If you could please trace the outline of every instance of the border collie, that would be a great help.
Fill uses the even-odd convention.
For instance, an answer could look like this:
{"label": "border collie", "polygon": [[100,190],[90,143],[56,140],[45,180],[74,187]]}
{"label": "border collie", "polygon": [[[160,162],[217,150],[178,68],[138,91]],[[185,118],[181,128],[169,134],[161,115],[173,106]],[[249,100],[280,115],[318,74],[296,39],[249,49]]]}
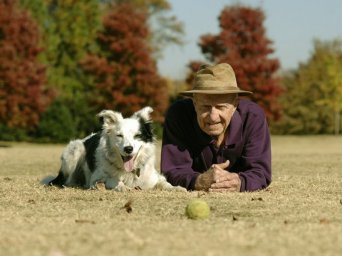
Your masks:
{"label": "border collie", "polygon": [[97,115],[103,120],[102,130],[83,139],[74,140],[69,143],[64,150],[61,157],[61,167],[58,176],[48,183],[51,185],[60,186],[81,186],[87,188],[96,188],[96,182],[102,182],[105,184],[106,189],[113,189],[119,191],[124,191],[132,189],[152,189],[156,188],[166,190],[173,190],[186,191],[186,189],[178,186],[174,188],[155,168],[155,151],[154,136],[152,130],[152,123],[150,115],[153,110],[151,107],[145,107],[128,118],[123,118],[122,114],[109,110],[104,110]]}

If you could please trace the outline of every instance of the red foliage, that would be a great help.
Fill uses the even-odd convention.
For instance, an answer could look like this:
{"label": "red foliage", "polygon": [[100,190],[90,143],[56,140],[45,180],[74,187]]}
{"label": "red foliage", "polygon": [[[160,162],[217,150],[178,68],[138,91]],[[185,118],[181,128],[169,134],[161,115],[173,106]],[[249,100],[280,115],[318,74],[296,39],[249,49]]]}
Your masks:
{"label": "red foliage", "polygon": [[0,4],[0,122],[9,127],[19,127],[23,128],[33,126],[38,123],[40,114],[44,111],[52,97],[52,93],[44,88],[46,80],[44,66],[39,63],[37,57],[41,49],[38,48],[39,40],[39,31],[37,25],[33,20],[28,13],[19,9],[15,1],[1,1]]}
{"label": "red foliage", "polygon": [[200,46],[205,56],[210,62],[219,63],[226,62],[230,64],[235,71],[238,83],[240,88],[254,92],[252,98],[265,110],[267,118],[276,120],[280,118],[281,107],[276,100],[282,92],[279,81],[274,75],[280,65],[278,60],[268,58],[268,55],[273,53],[273,49],[270,47],[271,41],[267,39],[263,25],[264,17],[262,10],[248,7],[243,7],[239,5],[227,7],[221,12],[219,19],[221,31],[218,35],[205,35],[201,37]]}
{"label": "red foliage", "polygon": [[162,116],[168,105],[167,86],[166,82],[158,75],[155,63],[151,56],[152,52],[148,44],[148,38],[150,34],[146,21],[146,14],[137,10],[132,6],[128,4],[121,4],[119,5],[113,5],[112,9],[103,21],[104,30],[98,34],[98,41],[104,56],[100,56],[95,54],[90,55],[82,62],[83,68],[95,77],[96,89],[94,92],[93,103],[101,109],[103,108],[114,109],[122,112],[127,115],[132,113],[144,106],[149,105],[154,108],[154,118],[159,121],[162,121]]}

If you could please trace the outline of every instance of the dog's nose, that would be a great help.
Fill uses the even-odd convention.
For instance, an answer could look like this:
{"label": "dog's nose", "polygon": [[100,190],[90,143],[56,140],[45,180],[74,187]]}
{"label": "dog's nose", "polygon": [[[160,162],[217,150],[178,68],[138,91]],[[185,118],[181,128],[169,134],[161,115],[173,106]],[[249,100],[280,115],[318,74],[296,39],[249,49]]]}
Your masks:
{"label": "dog's nose", "polygon": [[133,151],[133,147],[131,146],[128,146],[124,147],[124,152],[128,154],[132,153]]}

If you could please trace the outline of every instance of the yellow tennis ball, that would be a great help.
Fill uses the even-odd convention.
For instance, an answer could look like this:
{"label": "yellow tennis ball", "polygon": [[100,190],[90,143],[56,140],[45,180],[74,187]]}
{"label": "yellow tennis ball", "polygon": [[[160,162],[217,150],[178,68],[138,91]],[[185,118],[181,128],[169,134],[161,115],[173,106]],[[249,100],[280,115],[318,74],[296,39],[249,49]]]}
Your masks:
{"label": "yellow tennis ball", "polygon": [[205,201],[198,199],[193,199],[187,204],[185,212],[189,219],[204,219],[208,218],[210,213],[210,209],[208,205]]}

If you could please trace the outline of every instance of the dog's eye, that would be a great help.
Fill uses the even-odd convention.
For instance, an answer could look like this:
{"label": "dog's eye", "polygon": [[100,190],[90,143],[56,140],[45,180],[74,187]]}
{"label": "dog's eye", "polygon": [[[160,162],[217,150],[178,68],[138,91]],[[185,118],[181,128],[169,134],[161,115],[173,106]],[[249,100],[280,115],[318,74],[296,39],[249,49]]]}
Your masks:
{"label": "dog's eye", "polygon": [[142,135],[141,134],[137,134],[133,137],[136,139],[141,139]]}

